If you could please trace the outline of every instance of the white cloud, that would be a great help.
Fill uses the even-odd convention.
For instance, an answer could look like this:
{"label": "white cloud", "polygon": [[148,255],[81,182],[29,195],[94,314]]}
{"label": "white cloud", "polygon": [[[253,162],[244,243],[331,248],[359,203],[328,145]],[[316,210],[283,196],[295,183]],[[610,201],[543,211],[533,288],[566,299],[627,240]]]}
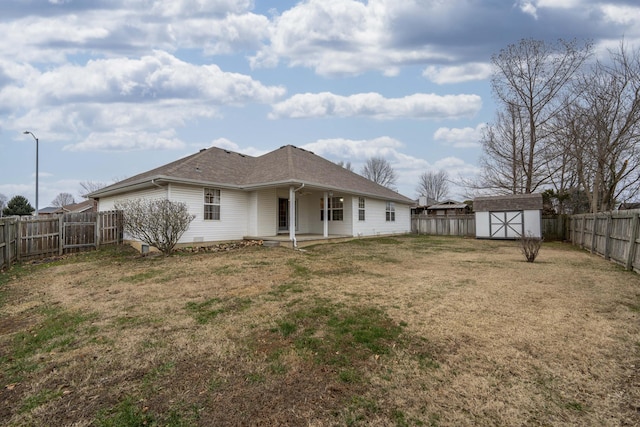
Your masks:
{"label": "white cloud", "polygon": [[96,5],[94,10],[90,5],[76,6],[77,2],[54,8],[45,8],[27,13],[18,19],[0,23],[0,31],[4,36],[0,42],[0,52],[18,61],[48,62],[60,63],[81,52],[110,56],[117,52],[124,54],[145,54],[154,49],[173,51],[183,48],[201,49],[209,54],[227,53],[248,49],[258,49],[269,34],[270,23],[268,17],[249,12],[253,7],[253,1],[200,1],[165,0],[149,2],[121,0]]}
{"label": "white cloud", "polygon": [[372,69],[379,70],[388,76],[398,75],[400,65],[425,61],[432,59],[451,59],[451,54],[437,51],[425,46],[399,48],[393,41],[394,32],[390,27],[394,16],[406,10],[405,3],[413,7],[415,2],[401,2],[381,0],[367,2],[338,0],[307,0],[286,11],[274,21],[270,43],[250,58],[252,67],[271,67],[276,66],[280,58],[286,58],[290,66],[302,66],[312,68],[320,75],[356,75]]}
{"label": "white cloud", "polygon": [[145,132],[134,132],[121,130],[117,130],[112,132],[91,133],[81,143],[66,145],[63,149],[67,151],[127,151],[181,149],[187,145],[175,136],[173,131],[167,131],[155,133]]}
{"label": "white cloud", "polygon": [[259,149],[254,147],[249,147],[243,148],[238,144],[226,138],[219,138],[212,141],[210,147],[216,147],[229,150],[247,155],[256,157],[265,154],[270,150]]}
{"label": "white cloud", "polygon": [[369,157],[380,156],[390,160],[398,160],[401,156],[398,150],[404,146],[401,142],[393,138],[386,136],[373,139],[367,140],[355,140],[339,138],[331,139],[321,139],[314,142],[302,145],[302,148],[313,152],[321,156],[335,158],[356,163],[364,163]]}
{"label": "white cloud", "polygon": [[640,6],[621,5],[609,4],[603,4],[601,9],[605,16],[606,20],[614,24],[633,25],[640,25]]}
{"label": "white cloud", "polygon": [[469,127],[461,128],[452,128],[442,127],[437,129],[434,133],[434,140],[441,142],[446,145],[458,148],[470,148],[479,147],[482,134],[482,130],[487,126],[484,124],[480,124],[474,128]]}
{"label": "white cloud", "polygon": [[457,66],[428,66],[423,72],[423,76],[438,84],[456,83],[480,80],[484,80],[490,77],[492,73],[492,66],[488,63],[470,63]]}
{"label": "white cloud", "polygon": [[[38,124],[38,131],[46,133],[48,140],[67,140],[92,133],[91,137],[77,144],[70,145],[67,149],[141,149],[153,147],[173,148],[177,146],[175,140],[154,137],[152,143],[136,138],[125,141],[118,139],[109,142],[115,128],[126,134],[137,134],[153,129],[151,133],[166,132],[171,128],[180,127],[200,118],[221,118],[219,108],[224,105],[239,106],[250,103],[271,103],[286,93],[282,86],[267,86],[244,74],[224,72],[216,65],[197,65],[186,63],[165,52],[157,51],[139,59],[118,58],[93,60],[82,66],[70,64],[53,68],[41,73],[31,67],[18,65],[5,61],[0,62],[0,77],[4,76],[4,86],[0,86],[0,105],[10,105],[14,107],[11,115],[0,115],[0,126],[18,130]],[[25,78],[19,80],[21,72]]]}
{"label": "white cloud", "polygon": [[[66,65],[47,71],[24,87],[18,95],[35,92],[37,104],[61,104],[69,102],[97,101],[106,102],[146,102],[164,99],[202,99],[218,104],[242,104],[248,102],[271,102],[284,94],[284,88],[277,86],[265,86],[246,75],[235,73],[224,72],[216,65],[194,65],[180,60],[165,52],[157,51],[139,59],[122,58],[91,60],[84,66]],[[21,98],[6,99],[0,91],[0,100],[19,103]]]}
{"label": "white cloud", "polygon": [[377,93],[365,93],[348,96],[342,96],[327,92],[298,94],[282,102],[275,104],[269,116],[270,119],[285,118],[339,117],[369,117],[379,119],[396,119],[400,118],[433,119],[472,117],[479,111],[482,105],[481,98],[477,95],[452,95],[418,94],[411,95],[401,98],[385,98]]}
{"label": "white cloud", "polygon": [[518,2],[518,6],[523,13],[530,15],[535,19],[539,18],[538,17],[537,12],[537,8],[533,1],[529,0],[519,0]]}

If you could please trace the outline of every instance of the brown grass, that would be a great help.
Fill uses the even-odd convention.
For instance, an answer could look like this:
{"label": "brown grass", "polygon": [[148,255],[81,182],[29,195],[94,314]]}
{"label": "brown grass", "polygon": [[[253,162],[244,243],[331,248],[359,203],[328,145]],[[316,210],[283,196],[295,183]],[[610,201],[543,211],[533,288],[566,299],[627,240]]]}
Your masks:
{"label": "brown grass", "polygon": [[445,426],[484,425],[640,425],[640,276],[564,244],[544,244],[535,263],[526,263],[517,242],[480,241],[471,239],[401,236],[318,246],[302,251],[257,247],[222,253],[142,258],[124,248],[85,254],[43,264],[18,266],[0,276],[0,425],[311,425],[422,425]]}

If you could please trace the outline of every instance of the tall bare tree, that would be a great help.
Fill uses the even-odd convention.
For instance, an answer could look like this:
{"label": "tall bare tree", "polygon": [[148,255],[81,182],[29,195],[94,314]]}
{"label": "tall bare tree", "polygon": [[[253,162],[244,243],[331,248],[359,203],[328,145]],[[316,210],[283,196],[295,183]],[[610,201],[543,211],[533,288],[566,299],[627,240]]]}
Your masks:
{"label": "tall bare tree", "polygon": [[417,190],[418,195],[426,196],[427,200],[432,199],[437,201],[441,201],[448,196],[449,190],[449,179],[446,171],[441,170],[437,172],[425,172],[420,175]]}
{"label": "tall bare tree", "polygon": [[72,194],[63,192],[64,193],[59,193],[51,202],[52,206],[58,207],[62,207],[68,205],[74,204],[76,202]]}
{"label": "tall bare tree", "polygon": [[389,161],[381,157],[377,157],[373,156],[367,160],[361,171],[361,175],[379,184],[389,188],[394,188],[397,180],[397,175]]}
{"label": "tall bare tree", "polygon": [[616,202],[636,194],[640,185],[640,50],[629,51],[622,43],[617,51],[610,52],[610,61],[597,61],[592,68],[583,74],[574,88],[579,97],[574,102],[565,104],[567,113],[562,123],[563,139],[568,142],[565,147],[573,158],[580,185],[589,200],[592,212],[604,211],[614,209]]}
{"label": "tall bare tree", "polygon": [[481,141],[484,150],[480,159],[481,171],[476,187],[499,193],[519,194],[524,192],[526,184],[523,155],[526,144],[526,135],[523,129],[523,116],[517,106],[510,104],[504,110],[497,112],[495,122],[484,128]]}
{"label": "tall bare tree", "polygon": [[[492,79],[492,88],[497,100],[503,104],[503,114],[489,130],[483,141],[484,156],[485,161],[483,165],[489,172],[500,171],[504,177],[495,185],[511,192],[530,193],[548,183],[553,172],[549,162],[553,157],[548,148],[549,140],[555,129],[552,125],[553,120],[562,110],[563,94],[568,91],[569,85],[591,53],[591,44],[580,45],[575,41],[559,40],[556,44],[530,39],[523,39],[517,44],[510,45],[492,57],[494,72]],[[505,162],[504,157],[508,155],[512,157]],[[509,147],[504,153],[500,147]],[[500,157],[493,156],[498,152],[502,152]]]}

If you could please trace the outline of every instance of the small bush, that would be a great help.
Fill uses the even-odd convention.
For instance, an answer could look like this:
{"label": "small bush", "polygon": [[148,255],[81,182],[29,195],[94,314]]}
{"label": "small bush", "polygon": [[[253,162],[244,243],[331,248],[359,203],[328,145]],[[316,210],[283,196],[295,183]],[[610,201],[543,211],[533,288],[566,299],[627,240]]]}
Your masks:
{"label": "small bush", "polygon": [[534,237],[530,231],[526,235],[522,235],[520,240],[521,244],[521,249],[528,263],[529,262],[534,262],[538,254],[542,244],[543,239],[541,238]]}
{"label": "small bush", "polygon": [[165,199],[150,200],[140,199],[134,199],[115,204],[116,209],[123,211],[123,219],[124,231],[131,236],[149,245],[158,248],[164,255],[170,255],[173,251],[175,246],[180,238],[188,228],[195,216],[189,213],[187,205],[181,202],[175,202]]}

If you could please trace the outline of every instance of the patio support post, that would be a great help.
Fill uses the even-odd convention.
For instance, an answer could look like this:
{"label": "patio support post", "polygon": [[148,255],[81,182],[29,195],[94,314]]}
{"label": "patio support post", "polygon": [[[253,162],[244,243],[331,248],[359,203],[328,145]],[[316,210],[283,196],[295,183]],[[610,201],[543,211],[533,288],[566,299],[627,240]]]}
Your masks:
{"label": "patio support post", "polygon": [[292,184],[289,188],[289,236],[294,245],[294,247],[297,246],[295,236],[295,226],[296,228],[295,219],[296,215],[295,214],[295,189]]}
{"label": "patio support post", "polygon": [[323,210],[323,237],[327,238],[328,236],[328,193],[329,192],[325,191],[323,197],[324,197]]}

